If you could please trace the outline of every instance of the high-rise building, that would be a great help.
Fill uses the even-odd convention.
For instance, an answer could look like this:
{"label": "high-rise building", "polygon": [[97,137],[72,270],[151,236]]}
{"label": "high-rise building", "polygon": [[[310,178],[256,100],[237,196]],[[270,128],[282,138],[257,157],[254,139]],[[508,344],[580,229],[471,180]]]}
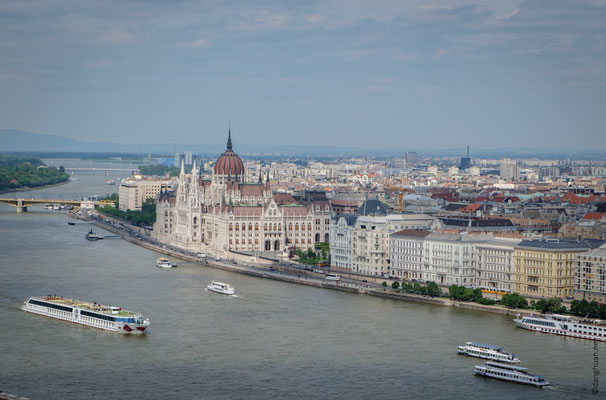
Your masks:
{"label": "high-rise building", "polygon": [[504,159],[501,163],[500,168],[500,176],[506,179],[514,180],[518,180],[520,175],[520,170],[516,162],[512,160],[508,159]]}
{"label": "high-rise building", "polygon": [[408,166],[412,166],[417,165],[419,161],[418,154],[415,152],[406,152],[405,158],[407,167]]}
{"label": "high-rise building", "polygon": [[469,154],[469,146],[467,146],[467,155],[466,157],[462,157],[460,163],[460,168],[461,170],[470,168],[471,164],[471,160]]}

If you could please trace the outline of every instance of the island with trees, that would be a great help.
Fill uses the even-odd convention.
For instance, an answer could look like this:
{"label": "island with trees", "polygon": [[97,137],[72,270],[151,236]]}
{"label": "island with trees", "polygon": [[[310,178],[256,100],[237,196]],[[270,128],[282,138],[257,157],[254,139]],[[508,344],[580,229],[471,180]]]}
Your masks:
{"label": "island with trees", "polygon": [[8,154],[0,154],[0,190],[16,190],[28,188],[33,188],[56,184],[68,181],[69,176],[65,171],[63,165],[58,168],[46,166],[41,160],[33,157]]}

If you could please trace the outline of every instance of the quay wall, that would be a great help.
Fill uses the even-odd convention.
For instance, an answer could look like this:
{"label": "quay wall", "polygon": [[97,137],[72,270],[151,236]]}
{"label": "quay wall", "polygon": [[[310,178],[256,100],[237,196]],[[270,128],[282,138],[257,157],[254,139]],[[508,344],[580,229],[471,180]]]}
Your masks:
{"label": "quay wall", "polygon": [[325,281],[312,276],[305,271],[300,271],[299,276],[283,275],[284,267],[275,265],[276,272],[270,272],[261,267],[251,268],[208,260],[204,262],[197,258],[168,250],[157,245],[140,240],[127,234],[123,231],[105,223],[94,221],[94,225],[121,236],[124,240],[160,253],[191,262],[223,270],[244,274],[250,276],[309,286],[326,289],[338,290],[351,293],[366,294],[377,297],[388,298],[396,300],[402,300],[455,307],[464,309],[510,315],[522,314],[521,315],[539,314],[530,310],[511,309],[498,306],[488,306],[475,303],[455,301],[447,298],[424,296],[417,294],[394,292],[386,288],[377,289],[343,282],[338,284],[333,281]]}

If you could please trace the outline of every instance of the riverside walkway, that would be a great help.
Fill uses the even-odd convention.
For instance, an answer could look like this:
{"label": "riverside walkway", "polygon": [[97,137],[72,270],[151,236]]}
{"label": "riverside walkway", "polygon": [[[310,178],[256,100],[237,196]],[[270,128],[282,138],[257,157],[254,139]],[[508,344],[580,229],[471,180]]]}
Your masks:
{"label": "riverside walkway", "polygon": [[[339,282],[326,280],[324,275],[316,272],[305,270],[301,267],[282,265],[278,263],[262,263],[246,261],[237,263],[227,260],[218,261],[210,258],[199,258],[194,253],[179,249],[172,248],[161,243],[157,243],[147,237],[137,232],[137,227],[127,224],[120,220],[103,215],[103,222],[96,219],[92,223],[99,227],[121,236],[125,240],[151,250],[193,263],[201,265],[261,278],[328,289],[392,299],[397,300],[405,300],[460,308],[509,315],[530,315],[537,312],[530,310],[511,309],[499,306],[490,306],[474,303],[457,301],[442,297],[433,297],[395,291],[391,287],[385,288],[378,284],[359,281],[353,279]],[[243,256],[233,255],[234,259]],[[96,212],[92,212],[93,215],[101,215]]]}

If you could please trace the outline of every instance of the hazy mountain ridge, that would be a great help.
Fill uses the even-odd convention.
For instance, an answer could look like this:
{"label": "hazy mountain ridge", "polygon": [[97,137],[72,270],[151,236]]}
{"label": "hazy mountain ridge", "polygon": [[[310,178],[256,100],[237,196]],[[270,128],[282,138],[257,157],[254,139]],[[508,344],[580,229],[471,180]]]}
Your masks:
{"label": "hazy mountain ridge", "polygon": [[[127,145],[109,142],[86,142],[57,135],[32,133],[16,129],[0,129],[0,152],[105,152],[141,154],[153,153],[158,154],[171,154],[178,152],[190,151],[199,154],[207,154],[220,153],[225,150],[225,144],[221,143],[205,144],[151,144],[147,143]],[[285,154],[335,156],[361,156],[365,155],[383,157],[404,156],[406,151],[415,151],[422,156],[434,156],[459,157],[464,156],[466,149],[414,148],[409,149],[384,147],[374,149],[352,146],[289,145],[262,144],[264,143],[249,144],[236,142],[233,149],[242,155],[269,154]],[[502,148],[496,149],[476,148],[472,147],[471,158],[499,158],[508,157],[512,158],[593,159],[606,159],[606,151],[593,149],[531,148]]]}

